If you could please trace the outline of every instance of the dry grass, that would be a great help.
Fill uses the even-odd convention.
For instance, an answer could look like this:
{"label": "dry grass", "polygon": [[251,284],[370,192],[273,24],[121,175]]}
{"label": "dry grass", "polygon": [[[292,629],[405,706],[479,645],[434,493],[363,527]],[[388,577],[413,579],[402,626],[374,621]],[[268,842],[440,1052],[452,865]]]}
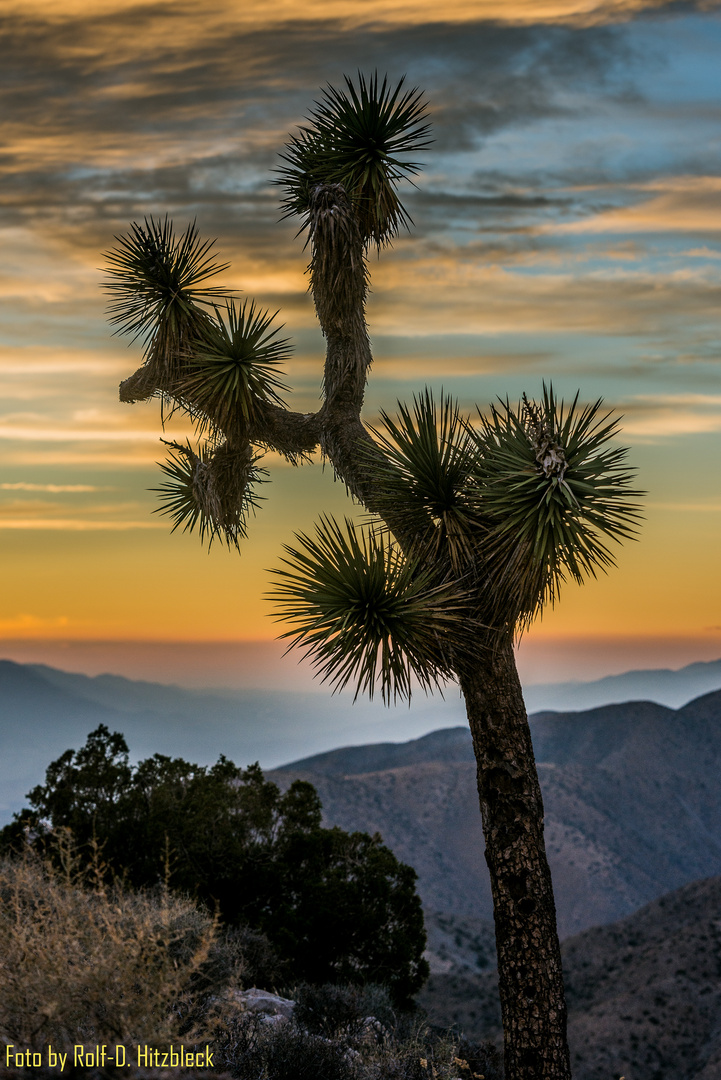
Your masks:
{"label": "dry grass", "polygon": [[[295,1019],[270,1023],[244,1010],[232,992],[246,968],[245,952],[255,945],[252,932],[222,938],[214,920],[189,901],[172,896],[167,889],[140,893],[104,884],[108,877],[97,850],[89,866],[78,859],[69,834],[56,833],[54,865],[29,851],[19,859],[0,861],[0,1042],[42,1054],[43,1068],[32,1070],[39,1080],[50,1080],[58,1071],[48,1066],[47,1043],[64,1052],[73,1047],[122,1044],[128,1048],[127,1080],[167,1080],[192,1074],[135,1067],[133,1045],[144,1044],[162,1050],[173,1043],[191,1050],[194,1043],[209,1044],[218,1080],[390,1080],[501,1080],[500,1061],[490,1045],[474,1047],[450,1033],[433,1032],[418,1015],[394,1014],[387,992],[379,987],[299,987],[289,993],[299,1002]],[[27,1071],[0,1063],[0,1077],[22,1080]],[[86,1080],[105,1080],[111,1073],[98,1067],[81,1070]]]}
{"label": "dry grass", "polygon": [[190,902],[170,895],[165,888],[153,893],[131,893],[120,886],[106,887],[97,851],[89,870],[83,869],[68,837],[59,837],[60,870],[33,854],[0,862],[0,1040],[39,1051],[48,1041],[61,1046],[85,1043],[150,1043],[159,1047],[178,1036],[182,1018],[190,1013],[188,992],[209,954],[217,930],[213,919]]}

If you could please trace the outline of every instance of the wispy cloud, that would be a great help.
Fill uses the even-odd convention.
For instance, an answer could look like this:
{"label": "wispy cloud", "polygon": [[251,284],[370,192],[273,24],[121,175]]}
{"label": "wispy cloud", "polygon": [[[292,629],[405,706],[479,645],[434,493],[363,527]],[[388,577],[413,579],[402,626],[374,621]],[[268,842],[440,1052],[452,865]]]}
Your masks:
{"label": "wispy cloud", "polygon": [[158,442],[158,431],[132,429],[109,431],[76,428],[72,429],[52,428],[41,424],[35,425],[9,424],[0,422],[0,438],[16,441],[45,442],[89,442],[96,443],[119,442]]}
{"label": "wispy cloud", "polygon": [[655,441],[672,439],[682,436],[710,433],[721,431],[721,395],[692,393],[688,394],[680,393],[676,395],[659,394],[637,395],[620,405],[619,409],[624,414],[623,425],[624,438],[638,441]]}
{"label": "wispy cloud", "polygon": [[612,273],[590,267],[583,271],[575,267],[561,273],[552,267],[546,272],[524,273],[522,267],[489,266],[481,260],[459,258],[460,252],[447,251],[400,260],[392,257],[375,272],[376,292],[369,303],[374,327],[388,334],[407,334],[411,325],[416,333],[533,333],[539,330],[563,332],[582,331],[614,335],[657,334],[663,325],[686,326],[693,330],[701,316],[714,318],[721,302],[721,280],[650,272],[647,267],[620,266]]}
{"label": "wispy cloud", "polygon": [[[651,510],[661,510],[670,512],[717,513],[721,512],[721,502],[667,502],[649,501],[643,504],[645,508]],[[721,627],[717,627],[713,629],[721,629]]]}
{"label": "wispy cloud", "polygon": [[23,482],[17,482],[13,483],[0,483],[0,490],[57,493],[79,493],[105,491],[112,490],[112,486],[99,486],[83,484],[43,484]]}
{"label": "wispy cloud", "polygon": [[0,376],[19,376],[36,396],[43,384],[40,380],[42,376],[51,375],[58,376],[76,375],[121,378],[136,358],[129,352],[111,352],[106,341],[104,350],[89,348],[82,343],[72,346],[65,344],[56,346],[44,345],[0,345]]}
{"label": "wispy cloud", "polygon": [[[292,0],[277,0],[270,9],[262,0],[251,0],[240,6],[225,0],[204,13],[197,32],[213,33],[229,24],[251,26],[330,19],[341,21],[346,25],[400,23],[413,25],[431,23],[438,18],[439,10],[434,0],[368,0],[360,7],[352,0],[308,0],[300,7]],[[570,21],[574,23],[603,22],[631,18],[639,13],[673,7],[673,0],[456,0],[443,6],[442,13],[445,20],[466,23],[482,20],[515,24]],[[128,11],[152,26],[152,18],[159,22],[164,14],[178,12],[187,15],[197,11],[194,6],[171,0],[157,0],[151,5],[138,4],[136,0],[96,0],[93,6],[94,16],[106,19]],[[34,14],[52,20],[81,17],[88,13],[84,0],[6,0],[7,12],[25,15]],[[698,7],[705,10],[716,6],[714,0],[700,0],[686,4],[690,8]],[[142,45],[145,38],[139,37],[137,44]]]}
{"label": "wispy cloud", "polygon": [[[585,233],[614,232],[628,234],[651,232],[659,233],[682,232],[706,234],[721,231],[721,176],[676,177],[672,176],[652,182],[630,186],[629,191],[644,193],[639,201],[627,206],[610,209],[581,221],[553,226],[555,233]],[[647,191],[656,192],[649,198],[643,196]],[[698,250],[691,255],[698,257]]]}
{"label": "wispy cloud", "polygon": [[0,618],[0,635],[10,637],[16,634],[23,638],[26,634],[34,637],[48,633],[52,634],[58,631],[66,631],[70,624],[70,619],[66,616],[44,617],[26,613],[22,613],[9,618]]}
{"label": "wispy cloud", "polygon": [[167,522],[160,522],[149,520],[132,521],[114,520],[93,520],[77,518],[6,518],[0,517],[0,530],[75,531],[82,532],[143,530],[168,529]]}

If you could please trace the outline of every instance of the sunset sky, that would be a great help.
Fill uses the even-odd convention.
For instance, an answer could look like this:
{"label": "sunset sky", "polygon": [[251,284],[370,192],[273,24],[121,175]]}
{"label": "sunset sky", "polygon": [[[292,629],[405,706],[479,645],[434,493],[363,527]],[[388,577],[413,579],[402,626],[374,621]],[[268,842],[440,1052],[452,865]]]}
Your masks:
{"label": "sunset sky", "polygon": [[[296,348],[287,372],[295,409],[317,408],[323,349],[304,275],[307,258],[293,222],[279,222],[278,191],[269,183],[280,151],[325,85],[360,70],[407,78],[426,91],[435,137],[416,187],[405,194],[415,227],[372,264],[368,315],[375,358],[365,407],[368,420],[427,385],[453,393],[468,410],[500,396],[539,395],[545,378],[564,396],[599,397],[623,416],[623,438],[648,499],[640,540],[618,550],[618,568],[581,588],[571,585],[521,646],[521,671],[528,682],[586,678],[635,667],[676,666],[721,655],[721,3],[566,0],[313,0],[132,3],[116,0],[4,0],[0,73],[0,574],[0,656],[180,681],[232,683],[235,671],[271,679],[277,649],[236,643],[272,639],[267,573],[296,529],[308,530],[320,512],[349,512],[344,489],[318,464],[297,470],[269,458],[272,480],[241,556],[218,547],[207,553],[195,536],[170,535],[167,521],[154,513],[162,452],[157,401],[131,407],[117,402],[117,384],[140,363],[140,348],[110,334],[99,284],[104,253],[132,220],[168,213],[181,229],[193,218],[231,266],[221,283],[276,310]],[[189,428],[171,422],[168,437],[184,437]]]}

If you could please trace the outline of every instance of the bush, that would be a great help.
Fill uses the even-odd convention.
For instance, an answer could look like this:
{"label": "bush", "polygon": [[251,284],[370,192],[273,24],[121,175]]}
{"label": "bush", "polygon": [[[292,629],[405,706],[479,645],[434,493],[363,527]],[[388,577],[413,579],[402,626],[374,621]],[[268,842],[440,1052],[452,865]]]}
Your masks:
{"label": "bush", "polygon": [[[28,794],[31,806],[0,832],[0,849],[15,850],[30,837],[37,848],[49,828],[69,828],[80,846],[100,841],[110,870],[137,889],[167,880],[171,887],[217,909],[225,922],[266,935],[278,959],[266,956],[274,977],[261,980],[270,989],[276,976],[292,982],[379,983],[388,986],[396,1005],[405,1006],[424,983],[429,968],[422,955],[426,940],[414,869],[399,862],[378,836],[321,827],[321,801],[312,785],[296,780],[285,793],[265,779],[257,764],[243,771],[222,756],[210,769],[159,754],[131,767],[124,738],[100,725],[78,752],[68,750],[47,768],[46,781]],[[259,977],[263,966],[258,955]]]}
{"label": "bush", "polygon": [[177,1036],[183,1013],[189,1014],[188,996],[195,978],[205,982],[206,989],[213,981],[203,969],[211,954],[215,933],[214,920],[187,901],[158,888],[154,893],[131,893],[117,884],[107,888],[97,862],[92,881],[81,871],[71,845],[61,836],[57,849],[63,865],[55,869],[30,851],[21,859],[0,861],[0,1037],[7,1043],[40,1051],[48,1041],[57,1045],[147,1042],[159,1046]]}
{"label": "bush", "polygon": [[255,1016],[251,1017],[241,1015],[218,1031],[214,1044],[217,1065],[243,1080],[257,1077],[269,1080],[365,1080],[357,1056],[345,1043],[308,1032],[293,1022],[281,1021],[277,1024],[270,1024]]}
{"label": "bush", "polygon": [[456,1057],[461,1061],[465,1061],[468,1066],[466,1073],[468,1077],[482,1076],[487,1080],[503,1080],[503,1066],[502,1055],[493,1043],[489,1041],[474,1043],[462,1038],[456,1050]]}
{"label": "bush", "polygon": [[[369,1038],[368,1025],[356,1024],[362,1012],[362,989],[331,987],[302,988],[293,1018],[270,1023],[255,1016],[241,1013],[230,1019],[218,1030],[214,1046],[217,1066],[241,1080],[404,1080],[503,1080],[499,1053],[491,1044],[473,1045],[449,1033],[433,1031],[417,1015],[401,1017],[395,1028],[386,1028],[380,1038]],[[335,1026],[336,1035],[328,1034]]]}
{"label": "bush", "polygon": [[282,961],[266,935],[246,925],[220,927],[218,940],[212,945],[208,963],[212,968],[213,980],[220,985],[236,982],[243,988],[255,987],[273,991],[290,984],[288,965]]}
{"label": "bush", "polygon": [[382,1041],[384,1034],[396,1029],[397,1017],[386,989],[382,986],[324,985],[318,986],[303,984],[292,993],[295,1000],[294,1018],[298,1024],[314,1034],[319,1034],[329,1038],[345,1037],[352,1040],[362,1036],[369,1028],[369,1018],[376,1022],[369,1029],[377,1035],[378,1041]]}

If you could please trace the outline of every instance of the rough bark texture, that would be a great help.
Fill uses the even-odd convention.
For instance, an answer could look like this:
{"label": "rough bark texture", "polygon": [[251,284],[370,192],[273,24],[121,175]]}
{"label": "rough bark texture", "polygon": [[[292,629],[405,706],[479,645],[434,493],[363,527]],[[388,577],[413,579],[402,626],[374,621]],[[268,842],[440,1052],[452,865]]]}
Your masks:
{"label": "rough bark texture", "polygon": [[[506,1080],[569,1080],[570,1070],[566,1036],[566,1012],[552,887],[543,838],[543,807],[526,714],[511,642],[505,631],[479,643],[474,662],[459,672],[476,753],[479,795],[493,892],[505,1050]],[[396,522],[380,490],[373,463],[385,460],[360,418],[371,355],[365,319],[367,276],[364,248],[350,201],[341,185],[321,185],[313,192],[310,216],[311,290],[327,346],[323,385],[325,402],[317,413],[302,414],[267,404],[242,434],[244,438],[298,461],[319,446],[353,496],[369,510],[380,512],[402,546],[411,538],[413,526],[407,515]],[[121,401],[134,402],[159,394],[173,395],[172,386],[154,380],[148,363],[121,385]]]}
{"label": "rough bark texture", "polygon": [[476,670],[460,677],[477,763],[477,781],[493,897],[500,993],[504,1030],[504,1061],[506,1080],[566,1080],[571,1076],[566,1034],[566,1008],[554,899],[543,834],[543,804],[523,698],[511,642],[506,640],[479,652]]}

